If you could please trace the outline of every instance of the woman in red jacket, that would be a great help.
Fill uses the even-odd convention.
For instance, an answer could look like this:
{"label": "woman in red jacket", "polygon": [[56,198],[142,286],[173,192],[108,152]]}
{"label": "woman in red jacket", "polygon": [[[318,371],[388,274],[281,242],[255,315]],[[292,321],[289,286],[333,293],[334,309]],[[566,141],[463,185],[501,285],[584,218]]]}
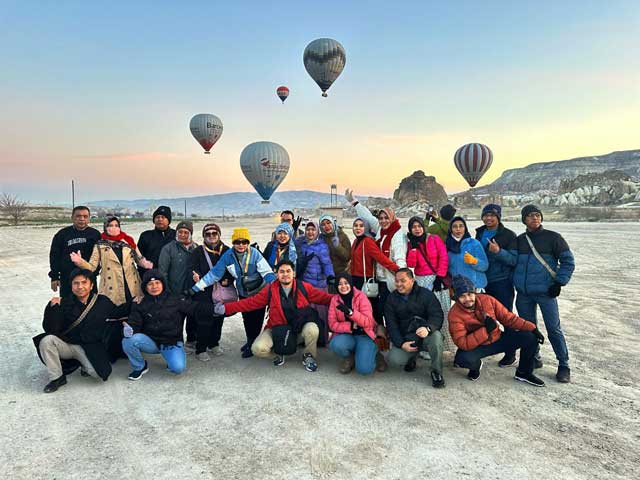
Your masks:
{"label": "woman in red jacket", "polygon": [[366,375],[372,374],[376,367],[376,359],[378,348],[374,340],[376,323],[373,317],[372,308],[368,298],[359,290],[353,287],[351,276],[346,273],[340,273],[337,278],[337,285],[338,295],[331,300],[328,317],[329,327],[334,334],[328,347],[344,360],[340,367],[340,372],[344,374],[350,373],[354,367],[359,374]]}

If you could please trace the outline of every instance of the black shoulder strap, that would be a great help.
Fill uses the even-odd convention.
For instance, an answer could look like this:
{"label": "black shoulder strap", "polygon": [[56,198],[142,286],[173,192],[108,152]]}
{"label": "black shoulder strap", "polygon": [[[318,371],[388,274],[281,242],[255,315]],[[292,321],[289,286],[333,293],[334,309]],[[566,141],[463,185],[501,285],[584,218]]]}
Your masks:
{"label": "black shoulder strap", "polygon": [[308,293],[305,288],[303,283],[301,280],[296,282],[298,290],[299,291],[300,291],[306,300],[309,301]]}

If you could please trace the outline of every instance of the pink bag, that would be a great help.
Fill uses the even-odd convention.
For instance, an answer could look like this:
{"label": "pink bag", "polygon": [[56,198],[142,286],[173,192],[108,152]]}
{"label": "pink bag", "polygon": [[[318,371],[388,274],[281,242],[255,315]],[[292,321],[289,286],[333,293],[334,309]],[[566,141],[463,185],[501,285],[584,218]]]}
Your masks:
{"label": "pink bag", "polygon": [[[239,299],[237,291],[234,285],[223,287],[218,281],[213,284],[212,294],[212,298],[215,303],[225,303],[237,301]],[[203,247],[203,252],[206,260],[211,270],[213,267],[212,262],[206,250]]]}

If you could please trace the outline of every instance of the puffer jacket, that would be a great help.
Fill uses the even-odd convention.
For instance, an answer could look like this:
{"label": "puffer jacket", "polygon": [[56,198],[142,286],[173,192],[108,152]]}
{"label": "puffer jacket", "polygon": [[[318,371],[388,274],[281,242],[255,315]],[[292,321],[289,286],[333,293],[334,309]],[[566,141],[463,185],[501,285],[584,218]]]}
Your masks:
{"label": "puffer jacket", "polygon": [[[489,263],[481,243],[470,236],[461,240],[460,253],[454,253],[448,250],[449,264],[448,269],[452,276],[459,275],[463,275],[469,278],[477,288],[484,288],[487,284],[487,278],[484,272],[487,270]],[[475,265],[471,265],[464,262],[464,253],[467,252],[475,257],[479,262]]]}
{"label": "puffer jacket", "polygon": [[193,284],[191,264],[191,258],[193,251],[199,246],[193,241],[188,247],[176,240],[164,246],[160,253],[158,268],[167,280],[168,290],[174,294],[180,294],[185,290],[190,288]]}
{"label": "puffer jacket", "polygon": [[[404,231],[400,228],[393,236],[391,242],[390,250],[388,258],[400,268],[407,267],[406,259],[407,257],[407,237]],[[358,216],[369,223],[372,230],[376,232],[376,240],[381,239],[381,228],[378,220],[369,210],[369,209],[360,203],[357,203],[355,207]],[[388,289],[391,292],[395,290],[395,276],[393,271],[391,271],[378,261],[376,268],[376,277],[378,282],[385,281]]]}
{"label": "puffer jacket", "polygon": [[322,239],[318,238],[310,242],[303,236],[296,239],[296,247],[299,254],[299,260],[307,256],[314,255],[307,263],[306,267],[302,276],[302,280],[309,283],[315,287],[320,288],[327,288],[327,277],[331,276],[335,277],[333,266],[330,257],[329,249],[326,243]]}
{"label": "puffer jacket", "polygon": [[[429,234],[426,240],[419,244],[418,248],[412,249],[410,243],[408,243],[407,266],[413,268],[416,275],[422,276],[431,275],[436,275],[440,277],[445,277],[448,269],[448,255],[444,242],[436,235]],[[434,272],[425,259],[425,254],[434,270]]]}
{"label": "puffer jacket", "polygon": [[[537,231],[524,233],[518,236],[516,240],[509,250],[501,249],[498,255],[506,262],[515,267],[513,281],[517,291],[525,295],[546,295],[550,286],[555,282],[564,286],[569,282],[575,267],[574,257],[567,243],[559,233],[544,229],[542,225]],[[526,234],[530,237],[536,249],[546,262],[556,273],[556,279],[554,280],[548,271],[537,259],[531,250],[527,241]]]}
{"label": "puffer jacket", "polygon": [[515,330],[533,331],[536,327],[533,323],[526,320],[509,311],[498,301],[490,295],[482,294],[477,294],[475,310],[471,311],[462,307],[457,301],[448,313],[449,330],[453,341],[458,348],[466,351],[475,349],[479,346],[492,344],[499,340],[502,334],[498,327],[488,333],[484,322],[485,316],[489,316],[503,325]]}
{"label": "puffer jacket", "polygon": [[141,258],[126,242],[118,242],[117,248],[122,248],[122,264],[113,249],[115,242],[100,240],[95,244],[89,261],[82,259],[77,266],[95,272],[99,267],[101,268],[99,292],[107,297],[117,306],[126,303],[125,280],[131,294],[134,297],[143,295],[140,276],[136,267]]}
{"label": "puffer jacket", "polygon": [[444,242],[447,236],[449,228],[449,221],[445,220],[441,218],[433,219],[431,224],[426,231],[430,234],[433,234],[439,236]]}
{"label": "puffer jacket", "polygon": [[[484,247],[489,262],[489,266],[485,274],[489,284],[495,282],[512,278],[513,274],[513,267],[509,262],[504,260],[502,256],[489,252],[488,245]],[[507,228],[500,222],[493,240],[499,245],[501,249],[509,249],[516,239],[516,234],[511,230]],[[476,229],[476,239],[482,243],[482,237],[487,228],[486,226],[482,226]]]}
{"label": "puffer jacket", "polygon": [[335,333],[343,333],[352,334],[351,326],[352,322],[360,326],[371,339],[375,340],[376,336],[375,332],[376,322],[373,316],[371,303],[364,293],[352,286],[353,291],[352,308],[353,313],[349,319],[346,318],[344,313],[336,308],[337,306],[344,303],[340,295],[335,295],[331,301],[328,314],[328,322],[330,330]]}
{"label": "puffer jacket", "polygon": [[[326,244],[328,246],[333,269],[336,274],[341,273],[348,272],[351,258],[351,242],[349,238],[342,228],[337,226],[336,221],[333,222],[334,230],[331,234],[326,234],[322,231],[320,235],[322,239]],[[334,245],[334,238],[338,238],[338,246]]]}

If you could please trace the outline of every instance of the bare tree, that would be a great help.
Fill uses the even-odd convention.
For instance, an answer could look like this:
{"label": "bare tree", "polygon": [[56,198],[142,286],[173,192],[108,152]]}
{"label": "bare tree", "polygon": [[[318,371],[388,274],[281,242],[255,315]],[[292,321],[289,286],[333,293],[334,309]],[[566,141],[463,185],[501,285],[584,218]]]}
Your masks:
{"label": "bare tree", "polygon": [[28,207],[27,203],[19,200],[17,196],[12,195],[5,193],[0,194],[0,209],[4,215],[12,219],[14,225],[18,225],[27,215]]}

